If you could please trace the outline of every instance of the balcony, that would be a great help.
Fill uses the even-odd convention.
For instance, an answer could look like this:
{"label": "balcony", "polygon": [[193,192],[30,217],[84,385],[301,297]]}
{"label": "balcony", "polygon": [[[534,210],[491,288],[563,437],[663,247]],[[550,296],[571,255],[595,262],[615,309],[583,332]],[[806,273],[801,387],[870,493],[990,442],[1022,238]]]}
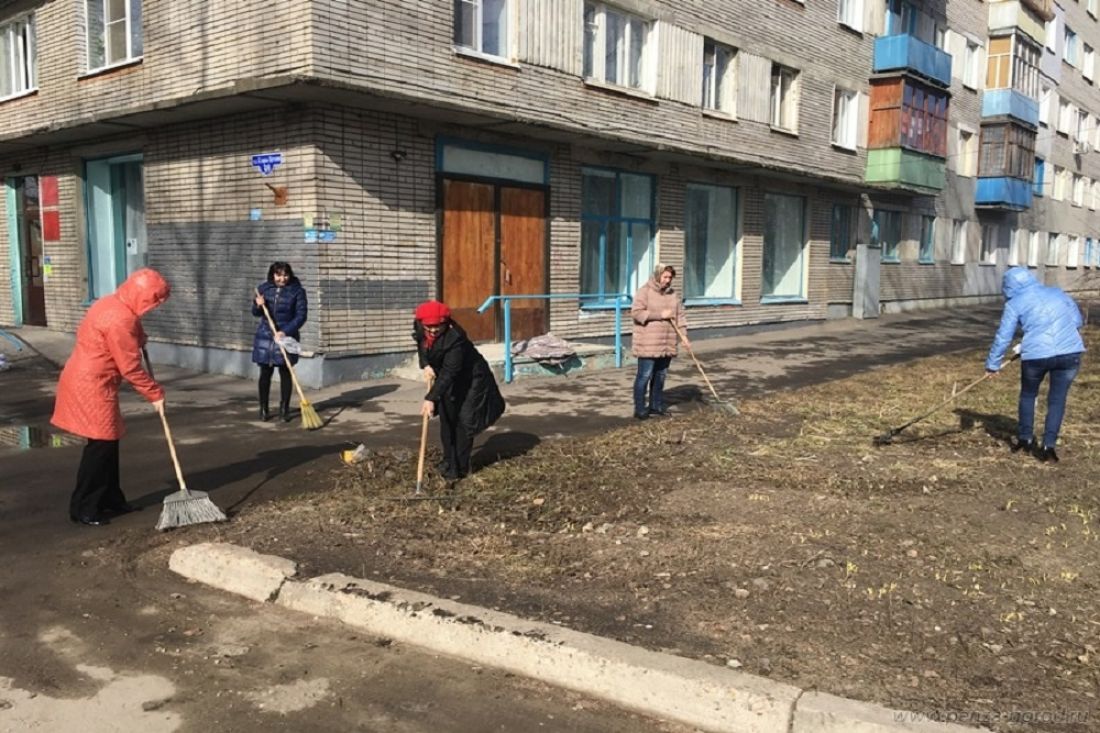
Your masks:
{"label": "balcony", "polygon": [[985,90],[982,100],[982,119],[1009,117],[1024,123],[1034,128],[1038,128],[1039,120],[1039,103],[1035,100],[1014,89]]}
{"label": "balcony", "polygon": [[943,189],[945,184],[945,161],[941,158],[925,155],[901,148],[869,150],[865,181],[870,184],[877,184],[883,187],[909,190],[919,193],[933,194]]}
{"label": "balcony", "polygon": [[1037,43],[1041,45],[1046,42],[1046,18],[1043,13],[1038,13],[1031,7],[1032,3],[1011,0],[1007,2],[994,2],[989,5],[989,16],[988,27],[991,35],[998,35],[1002,33],[1010,33],[1017,28],[1030,37]]}
{"label": "balcony", "polygon": [[951,55],[911,35],[901,35],[883,36],[876,39],[874,46],[873,71],[879,73],[894,71],[907,71],[927,79],[947,89],[951,83]]}
{"label": "balcony", "polygon": [[1023,179],[1007,177],[978,178],[975,195],[975,205],[980,207],[1013,210],[1017,211],[1031,208],[1033,187],[1031,182]]}

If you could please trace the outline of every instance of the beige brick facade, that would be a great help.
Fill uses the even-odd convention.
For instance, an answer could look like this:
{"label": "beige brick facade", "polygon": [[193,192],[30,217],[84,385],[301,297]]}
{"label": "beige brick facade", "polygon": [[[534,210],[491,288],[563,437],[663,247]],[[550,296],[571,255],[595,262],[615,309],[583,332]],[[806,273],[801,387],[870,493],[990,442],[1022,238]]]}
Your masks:
{"label": "beige brick facade", "polygon": [[[653,257],[683,269],[686,187],[693,183],[736,188],[739,211],[736,264],[739,300],[690,307],[691,327],[712,329],[842,316],[851,310],[855,266],[829,259],[834,204],[854,207],[854,240],[867,241],[875,207],[902,212],[899,263],[882,263],[880,298],[886,310],[997,298],[1011,232],[1057,232],[1100,243],[1100,222],[1089,190],[1084,207],[1039,197],[1025,213],[974,208],[975,178],[957,174],[956,129],[981,130],[982,89],[964,86],[957,60],[952,77],[945,189],[933,196],[867,187],[866,108],[859,115],[861,142],[854,152],[831,144],[834,87],[868,94],[875,36],[883,31],[883,0],[864,2],[859,33],[837,23],[837,0],[615,0],[610,6],[652,22],[648,89],[630,90],[582,78],[582,0],[513,0],[509,58],[500,60],[455,49],[451,0],[343,0],[215,2],[148,0],[142,4],[143,57],[128,64],[89,74],[81,0],[0,3],[0,21],[34,10],[38,44],[36,92],[0,102],[0,175],[59,178],[61,236],[44,247],[52,268],[44,286],[49,328],[74,330],[90,298],[85,162],[115,155],[141,154],[149,264],[165,272],[174,286],[173,300],[146,320],[168,359],[216,370],[246,374],[254,320],[248,312],[249,293],[275,258],[294,263],[310,295],[311,316],[302,341],[315,355],[304,370],[311,383],[377,374],[408,353],[411,307],[440,291],[440,143],[445,140],[543,157],[547,164],[549,279],[551,293],[577,292],[581,289],[582,170],[590,166],[652,175],[655,183]],[[783,303],[761,302],[767,192],[803,197],[806,206],[804,296]],[[737,50],[731,114],[704,113],[694,96],[700,76],[691,61],[706,39]],[[987,42],[987,1],[915,2],[954,37]],[[574,300],[551,302],[549,328],[566,339],[609,337],[613,329],[613,311],[580,309]],[[1043,62],[1051,84],[1100,125],[1100,88],[1058,57]],[[1049,150],[1048,163],[1100,182],[1100,152],[1081,153],[1071,137],[1042,126],[1038,151]],[[797,71],[797,122],[792,132],[769,125],[768,76],[772,63]],[[1044,279],[1078,291],[1098,287],[1100,267],[1068,264],[1063,250],[1060,266],[1036,268]],[[1100,23],[1072,0],[1056,12],[1091,47],[1100,49]],[[1001,248],[993,264],[978,262],[982,224],[1001,226]],[[935,262],[917,262],[922,216],[936,217]],[[951,264],[953,221],[969,221],[965,263]],[[252,154],[282,153],[283,164],[266,177],[251,164]],[[18,321],[12,288],[0,288],[0,324]],[[0,227],[0,261],[19,264],[8,226]]]}

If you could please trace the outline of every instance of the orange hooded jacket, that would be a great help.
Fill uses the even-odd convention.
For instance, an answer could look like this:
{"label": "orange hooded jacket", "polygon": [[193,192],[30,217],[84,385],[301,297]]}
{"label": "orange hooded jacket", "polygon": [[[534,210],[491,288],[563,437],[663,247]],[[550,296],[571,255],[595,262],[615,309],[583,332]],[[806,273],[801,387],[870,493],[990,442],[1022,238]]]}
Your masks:
{"label": "orange hooded jacket", "polygon": [[167,300],[171,290],[166,280],[155,270],[144,268],[134,272],[113,294],[99,299],[88,310],[77,331],[75,347],[62,372],[58,386],[52,424],[64,430],[90,439],[119,440],[125,431],[118,399],[120,380],[125,379],[144,397],[151,402],[164,398],[164,389],[142,368],[141,349],[147,340],[139,318]]}

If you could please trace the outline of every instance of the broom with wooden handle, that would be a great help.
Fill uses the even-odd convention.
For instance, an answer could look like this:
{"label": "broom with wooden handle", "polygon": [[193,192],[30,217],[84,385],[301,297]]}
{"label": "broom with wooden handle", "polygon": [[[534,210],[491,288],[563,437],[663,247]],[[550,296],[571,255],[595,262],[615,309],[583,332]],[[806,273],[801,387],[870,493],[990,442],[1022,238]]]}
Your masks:
{"label": "broom with wooden handle", "polygon": [[[227,517],[209,498],[207,493],[199,491],[190,491],[187,487],[177,455],[167,418],[162,408],[158,411],[170,452],[180,490],[165,497],[161,514],[155,528],[161,531],[168,529],[196,524],[211,522],[226,521]],[[149,375],[153,378],[153,370],[146,351],[143,347],[142,352]]]}
{"label": "broom with wooden handle", "polygon": [[[422,494],[424,470],[428,430],[430,415],[424,414],[422,420],[419,452],[417,470],[417,476],[415,494],[418,496]],[[431,391],[433,383],[433,377],[428,375],[427,380],[428,391]]]}
{"label": "broom with wooden handle", "polygon": [[[261,307],[270,327],[273,342],[278,346],[290,374],[294,386],[299,396],[300,410],[302,421],[302,428],[310,430],[317,429],[323,427],[323,422],[304,394],[285,348],[274,336],[279,331],[266,305],[266,300]],[[256,296],[260,296],[259,290],[254,290]]]}

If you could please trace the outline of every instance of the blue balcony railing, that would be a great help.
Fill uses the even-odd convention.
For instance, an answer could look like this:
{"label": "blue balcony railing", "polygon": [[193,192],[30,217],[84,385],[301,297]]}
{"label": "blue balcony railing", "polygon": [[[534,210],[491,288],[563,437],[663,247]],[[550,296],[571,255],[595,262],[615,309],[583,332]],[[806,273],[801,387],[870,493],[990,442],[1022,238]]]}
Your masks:
{"label": "blue balcony railing", "polygon": [[1031,208],[1033,191],[1032,183],[1027,180],[1008,177],[999,177],[995,178],[978,178],[975,194],[975,205],[980,206],[1020,210]]}
{"label": "blue balcony railing", "polygon": [[1037,129],[1039,122],[1039,103],[1035,100],[1014,89],[997,89],[984,91],[982,99],[982,118],[1010,117],[1021,121]]}
{"label": "blue balcony railing", "polygon": [[906,70],[930,80],[946,88],[951,85],[951,55],[934,46],[908,34],[877,37],[874,46],[873,71],[877,73]]}

